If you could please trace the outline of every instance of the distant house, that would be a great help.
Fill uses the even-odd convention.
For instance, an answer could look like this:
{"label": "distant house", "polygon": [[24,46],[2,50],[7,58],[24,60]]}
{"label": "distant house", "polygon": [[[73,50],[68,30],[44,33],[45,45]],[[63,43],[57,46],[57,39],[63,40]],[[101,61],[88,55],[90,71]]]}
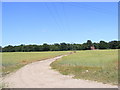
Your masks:
{"label": "distant house", "polygon": [[95,47],[93,46],[89,47],[92,49],[90,50],[95,50]]}

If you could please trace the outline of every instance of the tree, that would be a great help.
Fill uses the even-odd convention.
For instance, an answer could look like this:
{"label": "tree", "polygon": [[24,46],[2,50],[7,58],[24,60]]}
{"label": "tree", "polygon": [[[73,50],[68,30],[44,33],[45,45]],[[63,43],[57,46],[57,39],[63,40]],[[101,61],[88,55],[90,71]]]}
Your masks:
{"label": "tree", "polygon": [[88,48],[88,47],[87,43],[83,43],[81,46],[82,51],[83,50],[87,50]]}
{"label": "tree", "polygon": [[63,42],[64,43],[60,43],[60,49],[61,51],[68,50],[67,44]]}
{"label": "tree", "polygon": [[112,49],[117,49],[117,48],[119,44],[119,42],[117,41],[112,41],[110,42],[109,43],[109,48]]}
{"label": "tree", "polygon": [[43,51],[49,51],[50,49],[49,45],[46,43],[44,43],[43,46]]}
{"label": "tree", "polygon": [[9,45],[3,48],[4,53],[5,52],[14,52],[15,51],[13,46],[11,45]]}
{"label": "tree", "polygon": [[40,46],[38,45],[33,45],[33,51],[40,51]]}
{"label": "tree", "polygon": [[0,46],[0,52],[2,52],[2,46]]}
{"label": "tree", "polygon": [[93,46],[96,48],[94,49],[99,49],[99,43],[93,43]]}
{"label": "tree", "polygon": [[60,45],[58,43],[54,43],[56,44],[50,45],[50,51],[59,51],[60,49]]}
{"label": "tree", "polygon": [[90,50],[92,45],[93,45],[91,40],[87,40],[87,49]]}
{"label": "tree", "polygon": [[9,45],[2,48],[1,46],[0,49],[0,53],[1,51],[4,52],[25,52],[40,51],[60,51],[75,50],[88,50],[92,48],[90,47],[94,45],[95,48],[100,49],[120,49],[120,41],[111,41],[108,43],[104,41],[100,41],[99,43],[95,43],[95,41],[93,44],[91,40],[87,40],[87,42],[82,44],[78,44],[72,43],[74,44],[66,43],[64,42],[59,44],[57,43],[50,45],[49,45],[46,43],[45,43],[42,45],[25,45],[23,44],[16,46]]}
{"label": "tree", "polygon": [[108,49],[109,47],[108,43],[104,41],[100,41],[99,45],[99,49]]}

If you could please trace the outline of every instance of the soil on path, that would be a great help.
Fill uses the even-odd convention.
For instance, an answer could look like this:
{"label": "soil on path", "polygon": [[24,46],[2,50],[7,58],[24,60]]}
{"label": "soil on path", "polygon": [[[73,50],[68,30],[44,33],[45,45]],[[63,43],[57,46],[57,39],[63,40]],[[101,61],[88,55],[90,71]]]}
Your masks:
{"label": "soil on path", "polygon": [[38,61],[27,65],[23,67],[14,73],[11,74],[6,77],[6,78],[2,81],[8,85],[8,88],[117,88],[117,86],[110,85],[96,82],[94,81],[85,80],[77,79],[73,79],[72,76],[67,75],[63,75],[56,71],[51,69],[50,64],[54,61],[58,59],[63,57],[63,56],[67,56],[66,55],[62,55],[62,56],[58,56],[54,58],[48,59],[42,61]]}

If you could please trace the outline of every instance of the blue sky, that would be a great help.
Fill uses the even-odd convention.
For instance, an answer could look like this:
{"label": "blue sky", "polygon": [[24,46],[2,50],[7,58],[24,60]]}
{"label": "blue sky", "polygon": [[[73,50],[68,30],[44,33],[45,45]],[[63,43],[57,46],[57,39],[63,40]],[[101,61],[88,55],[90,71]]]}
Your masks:
{"label": "blue sky", "polygon": [[3,13],[2,22],[3,26],[2,33],[3,37],[2,46],[10,45],[31,44],[41,44],[46,43],[50,44],[63,42],[72,43],[82,43],[88,41],[86,40],[91,40],[94,42],[98,42],[101,40],[109,41],[118,39],[118,9],[117,2],[95,2],[75,2],[77,3],[71,2],[57,2],[59,3],[51,2],[17,2],[4,2],[2,5],[2,15]]}

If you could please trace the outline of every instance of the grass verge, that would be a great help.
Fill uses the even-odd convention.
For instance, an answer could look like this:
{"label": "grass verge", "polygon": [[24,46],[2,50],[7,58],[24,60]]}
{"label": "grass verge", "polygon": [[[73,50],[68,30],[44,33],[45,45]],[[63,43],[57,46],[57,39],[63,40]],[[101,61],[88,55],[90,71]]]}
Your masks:
{"label": "grass verge", "polygon": [[74,78],[89,80],[92,80],[105,83],[114,84],[114,85],[118,84],[118,50],[89,50],[87,51],[76,51],[78,52],[68,56],[66,56],[52,63],[51,66],[52,68],[57,70],[61,73],[65,75],[74,75]]}
{"label": "grass verge", "polygon": [[68,53],[68,51],[54,51],[52,52],[8,52],[2,53],[2,74],[3,76],[10,73],[11,72],[15,71],[22,67],[23,66],[32,62],[43,60],[50,58],[51,58],[61,55]]}

